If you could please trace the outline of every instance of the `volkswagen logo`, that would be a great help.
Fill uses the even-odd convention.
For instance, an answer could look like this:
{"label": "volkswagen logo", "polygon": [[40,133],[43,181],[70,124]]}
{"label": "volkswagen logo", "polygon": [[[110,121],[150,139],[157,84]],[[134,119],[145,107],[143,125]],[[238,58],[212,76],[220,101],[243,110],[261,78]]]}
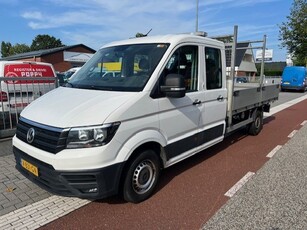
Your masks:
{"label": "volkswagen logo", "polygon": [[34,128],[30,128],[27,133],[27,141],[28,143],[32,143],[33,141],[35,136],[35,132]]}

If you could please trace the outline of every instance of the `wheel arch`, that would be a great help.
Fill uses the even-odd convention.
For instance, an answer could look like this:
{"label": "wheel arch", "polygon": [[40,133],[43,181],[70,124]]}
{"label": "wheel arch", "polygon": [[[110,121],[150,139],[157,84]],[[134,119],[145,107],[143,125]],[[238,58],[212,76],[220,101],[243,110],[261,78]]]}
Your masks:
{"label": "wheel arch", "polygon": [[154,152],[154,155],[157,155],[160,162],[160,171],[164,168],[166,160],[166,156],[164,153],[163,147],[157,142],[151,141],[142,144],[135,149],[134,150],[130,155],[128,159],[124,162],[122,170],[120,176],[119,185],[118,190],[120,195],[124,198],[124,186],[125,178],[129,169],[130,166],[137,157],[143,152],[150,149]]}
{"label": "wheel arch", "polygon": [[[117,156],[117,161],[122,162],[127,162],[132,157],[140,151],[145,149],[148,148],[155,150],[156,153],[159,153],[161,159],[165,159],[165,154],[163,148],[166,144],[167,143],[166,139],[161,133],[156,130],[144,130],[133,135],[124,143]],[[164,166],[164,162],[162,162],[163,164]]]}

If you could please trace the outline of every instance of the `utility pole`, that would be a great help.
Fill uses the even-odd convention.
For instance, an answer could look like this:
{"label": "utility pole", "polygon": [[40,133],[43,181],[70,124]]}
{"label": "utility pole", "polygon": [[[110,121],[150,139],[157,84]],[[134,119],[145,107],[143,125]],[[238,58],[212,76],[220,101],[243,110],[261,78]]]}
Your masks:
{"label": "utility pole", "polygon": [[196,31],[194,32],[198,32],[198,18],[199,4],[199,0],[196,0]]}

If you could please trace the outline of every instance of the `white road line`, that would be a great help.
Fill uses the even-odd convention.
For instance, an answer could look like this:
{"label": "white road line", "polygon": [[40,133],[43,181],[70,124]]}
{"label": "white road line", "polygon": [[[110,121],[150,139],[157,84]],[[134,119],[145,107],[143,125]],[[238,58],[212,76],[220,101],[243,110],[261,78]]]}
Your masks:
{"label": "white road line", "polygon": [[306,120],[302,122],[301,125],[302,126],[304,126],[307,122],[307,120]]}
{"label": "white road line", "polygon": [[223,195],[230,197],[232,197],[242,186],[243,188],[243,185],[256,173],[252,172],[249,172],[241,179],[229,190]]}
{"label": "white road line", "polygon": [[298,131],[299,130],[293,130],[288,136],[288,138],[292,138]]}
{"label": "white road line", "polygon": [[281,149],[282,147],[282,145],[278,145],[265,157],[272,158],[275,154],[275,153]]}
{"label": "white road line", "polygon": [[36,229],[75,210],[91,202],[91,201],[83,199],[57,196],[50,196],[50,197],[19,209],[11,212],[0,217],[0,229],[20,229],[18,228],[27,229]]}

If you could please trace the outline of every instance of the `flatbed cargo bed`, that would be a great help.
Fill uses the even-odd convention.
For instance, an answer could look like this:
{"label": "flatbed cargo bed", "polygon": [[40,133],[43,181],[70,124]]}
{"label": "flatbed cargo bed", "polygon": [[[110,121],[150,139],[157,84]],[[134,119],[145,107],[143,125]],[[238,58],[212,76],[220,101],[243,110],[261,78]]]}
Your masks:
{"label": "flatbed cargo bed", "polygon": [[277,84],[270,84],[264,85],[260,87],[258,83],[239,83],[234,85],[233,101],[232,112],[233,110],[233,115],[241,112],[247,110],[266,104],[273,101],[278,100],[279,90],[279,85]]}

